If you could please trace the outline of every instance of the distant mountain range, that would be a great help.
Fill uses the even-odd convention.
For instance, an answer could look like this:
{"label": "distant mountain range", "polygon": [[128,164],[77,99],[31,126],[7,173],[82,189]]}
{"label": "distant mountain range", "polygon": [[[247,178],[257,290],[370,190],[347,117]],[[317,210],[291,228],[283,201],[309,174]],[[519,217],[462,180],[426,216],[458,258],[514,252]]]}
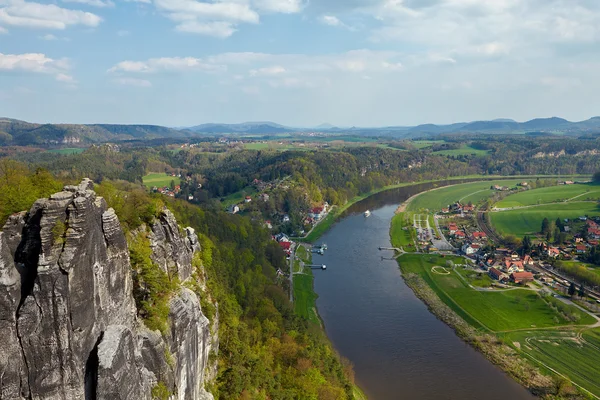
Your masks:
{"label": "distant mountain range", "polygon": [[600,133],[600,117],[594,117],[585,121],[573,122],[558,117],[540,118],[524,122],[517,122],[511,119],[502,119],[457,123],[445,125],[426,124],[415,126],[395,126],[368,128],[354,127],[337,127],[327,123],[314,127],[292,127],[266,121],[232,124],[210,123],[184,128],[171,128],[154,125],[84,124],[40,124],[0,117],[0,145],[45,145],[88,144],[112,141],[184,138],[193,136],[230,134],[245,135],[268,135],[286,133],[295,133],[318,132],[333,134],[343,134],[363,136],[376,136],[400,138],[408,138],[422,136],[433,136],[445,134],[472,133],[495,134],[528,133],[536,135],[556,133],[567,134]]}

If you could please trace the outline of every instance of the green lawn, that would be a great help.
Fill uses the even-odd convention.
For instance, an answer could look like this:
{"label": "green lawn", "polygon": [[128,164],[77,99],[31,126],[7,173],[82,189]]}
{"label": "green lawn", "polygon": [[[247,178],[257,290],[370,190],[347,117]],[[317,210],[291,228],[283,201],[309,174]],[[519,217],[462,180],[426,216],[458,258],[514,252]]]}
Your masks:
{"label": "green lawn", "polygon": [[515,332],[505,336],[505,341],[514,346],[518,343],[517,348],[536,362],[543,368],[552,368],[595,395],[600,397],[600,376],[598,370],[598,360],[600,360],[600,329],[586,330],[580,338],[575,332],[545,331],[537,331]]}
{"label": "green lawn", "polygon": [[561,185],[536,189],[525,191],[508,196],[494,205],[495,207],[500,208],[518,207],[523,206],[539,204],[544,204],[565,201],[574,198],[572,201],[595,200],[600,198],[600,185],[588,184],[577,184],[575,185]]}
{"label": "green lawn", "polygon": [[575,201],[567,203],[559,203],[522,209],[494,212],[490,213],[491,223],[498,232],[504,235],[511,234],[518,236],[531,235],[540,231],[543,219],[548,218],[551,222],[558,218],[565,219],[575,219],[581,216],[596,216],[600,215],[600,208],[596,202],[580,202]]}
{"label": "green lawn", "polygon": [[174,181],[176,185],[180,184],[180,178],[171,176],[164,173],[152,173],[143,177],[143,182],[146,187],[151,188],[155,186],[160,187],[170,186],[171,181]]}
{"label": "green lawn", "polygon": [[313,282],[314,278],[310,269],[307,269],[306,274],[299,275],[294,275],[293,279],[294,289],[294,305],[296,314],[316,324],[320,324],[320,322],[316,312],[316,302],[317,296],[313,289]]}
{"label": "green lawn", "polygon": [[463,145],[461,148],[457,149],[438,151],[431,153],[437,155],[454,156],[469,155],[484,156],[488,154],[489,150],[476,149],[468,145]]}
{"label": "green lawn", "polygon": [[434,144],[440,144],[446,142],[443,140],[415,140],[410,143],[418,149],[429,147]]}
{"label": "green lawn", "polygon": [[[390,234],[392,246],[395,247],[401,247],[409,252],[412,246],[414,251],[414,241],[416,234],[412,224],[412,218],[411,213],[399,213],[392,218]],[[402,229],[406,227],[406,230]]]}
{"label": "green lawn", "polygon": [[440,209],[460,200],[464,203],[472,202],[476,203],[491,196],[493,192],[490,187],[497,184],[498,185],[513,187],[519,182],[523,181],[523,179],[517,180],[505,180],[489,181],[461,184],[442,188],[426,192],[414,198],[408,206],[408,211],[415,211],[423,209],[427,209],[431,211],[439,211]]}
{"label": "green lawn", "polygon": [[235,204],[243,202],[246,196],[252,196],[257,193],[257,189],[253,186],[249,186],[244,189],[234,193],[227,196],[222,199],[221,203],[223,207],[227,208]]}
{"label": "green lawn", "polygon": [[86,150],[87,149],[81,148],[61,148],[63,149],[58,149],[48,150],[49,153],[54,153],[64,155],[79,154]]}
{"label": "green lawn", "polygon": [[[421,275],[436,292],[443,301],[468,322],[477,327],[481,326],[496,332],[530,328],[550,327],[570,324],[560,314],[553,310],[533,291],[522,289],[503,291],[482,292],[470,288],[453,272],[448,275],[437,274],[431,270],[433,266],[445,266],[448,259],[460,263],[464,261],[454,258],[443,258],[439,256],[404,255],[398,259],[403,273],[412,272]],[[591,324],[595,322],[593,318],[574,307],[564,305],[569,312],[580,314],[579,324]],[[557,325],[555,318],[559,321]]]}

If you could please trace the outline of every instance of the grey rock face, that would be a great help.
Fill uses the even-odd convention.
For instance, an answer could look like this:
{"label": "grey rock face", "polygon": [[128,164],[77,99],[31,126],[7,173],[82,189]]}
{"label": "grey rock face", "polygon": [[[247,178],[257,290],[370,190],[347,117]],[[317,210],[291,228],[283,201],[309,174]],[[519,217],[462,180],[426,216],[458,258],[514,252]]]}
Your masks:
{"label": "grey rock face", "polygon": [[[0,235],[0,365],[0,399],[150,399],[151,388],[161,381],[173,394],[172,399],[201,399],[210,398],[203,389],[205,368],[212,340],[206,318],[202,314],[196,294],[186,289],[171,301],[170,331],[164,338],[157,332],[151,332],[137,319],[127,241],[114,210],[108,208],[104,199],[96,196],[91,180],[85,180],[79,185],[65,187],[63,191],[36,202],[28,213],[16,214],[9,219]],[[172,214],[166,210],[152,228],[153,260],[168,271],[175,271],[182,281],[193,275],[191,261],[195,250],[199,249],[197,238],[192,229],[183,237]]]}

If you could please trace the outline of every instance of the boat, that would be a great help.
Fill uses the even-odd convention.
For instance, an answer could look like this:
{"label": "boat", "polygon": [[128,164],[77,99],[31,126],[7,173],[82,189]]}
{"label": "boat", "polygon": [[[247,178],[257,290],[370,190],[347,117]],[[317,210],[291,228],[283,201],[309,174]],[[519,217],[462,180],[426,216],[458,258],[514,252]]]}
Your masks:
{"label": "boat", "polygon": [[364,212],[364,216],[367,217],[369,217],[371,214],[372,213],[368,210]]}

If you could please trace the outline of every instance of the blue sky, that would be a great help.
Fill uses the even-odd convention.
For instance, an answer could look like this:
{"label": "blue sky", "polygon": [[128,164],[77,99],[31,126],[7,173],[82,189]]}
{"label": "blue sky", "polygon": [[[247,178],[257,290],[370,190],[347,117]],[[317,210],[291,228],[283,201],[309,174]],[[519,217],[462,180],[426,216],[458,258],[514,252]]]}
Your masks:
{"label": "blue sky", "polygon": [[442,123],[499,118],[529,119],[536,117],[560,116],[576,121],[600,114],[600,2],[593,0],[136,0],[0,0],[0,115],[37,122],[108,123],[146,123],[181,126],[210,122],[236,122],[266,120],[297,126],[310,126],[326,122],[344,126],[373,126]]}

